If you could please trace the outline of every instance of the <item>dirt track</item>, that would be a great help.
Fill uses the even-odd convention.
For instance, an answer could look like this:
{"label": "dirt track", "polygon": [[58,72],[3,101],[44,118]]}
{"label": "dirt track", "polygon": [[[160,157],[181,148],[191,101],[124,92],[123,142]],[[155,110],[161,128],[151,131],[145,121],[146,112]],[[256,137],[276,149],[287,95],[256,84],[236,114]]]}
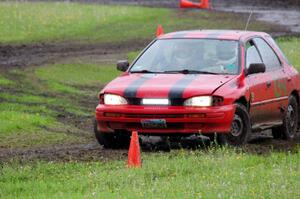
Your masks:
{"label": "dirt track", "polygon": [[73,58],[78,58],[82,62],[86,60],[97,62],[110,62],[115,61],[113,54],[121,54],[122,52],[126,52],[133,51],[140,48],[142,46],[144,46],[150,41],[140,40],[137,41],[132,41],[120,43],[108,44],[84,44],[68,43],[64,43],[42,44],[44,43],[29,45],[20,45],[14,46],[10,45],[0,46],[0,68],[4,69],[8,69],[11,67],[16,67],[39,66],[49,64],[65,62],[71,62]]}
{"label": "dirt track", "polygon": [[[79,57],[80,61],[98,62],[111,62],[117,60],[116,55],[120,56],[121,53],[143,48],[149,41],[145,41],[135,42],[131,41],[126,43],[114,44],[88,45],[64,43],[65,44],[42,44],[15,46],[0,46],[0,70],[6,70],[12,67],[38,66],[48,64],[70,62],[74,59]],[[13,157],[22,161],[40,160],[53,161],[79,161],[102,160],[125,159],[127,154],[127,150],[104,150],[92,139],[89,143],[85,144],[51,146],[26,149],[0,149],[0,161],[7,161]],[[254,136],[252,140],[248,145],[244,147],[245,151],[250,153],[265,154],[273,150],[280,151],[292,151],[296,145],[300,143],[300,137],[293,142],[283,141],[279,141],[273,140],[269,134],[261,136]],[[111,1],[99,0],[90,0],[91,2],[112,3],[140,4],[150,6],[158,6],[173,7],[175,8],[179,5],[177,0],[164,1],[146,0],[115,0]],[[170,148],[166,143],[155,143],[146,141],[143,145],[143,151],[169,150]],[[202,141],[198,139],[184,141],[183,145],[187,148],[202,145],[200,149],[206,150],[204,145],[203,147]],[[92,125],[89,123],[77,118],[64,117],[60,119],[64,122],[81,121],[83,125]],[[216,9],[225,10],[230,8],[227,5],[225,9],[223,4],[216,0],[212,4]],[[91,128],[81,126],[80,128],[92,134]],[[174,142],[171,149],[175,149],[180,146]],[[271,1],[276,6],[281,5],[272,1]],[[92,118],[81,118],[84,120],[88,120]],[[237,5],[242,2],[238,1]],[[294,7],[290,8],[287,9],[294,9]],[[296,30],[291,29],[292,32]],[[225,2],[229,3],[230,1]]]}
{"label": "dirt track", "polygon": [[[46,161],[61,161],[65,162],[74,161],[98,161],[125,160],[127,156],[127,149],[111,150],[103,149],[97,142],[93,141],[86,144],[60,145],[23,149],[7,149],[1,150],[0,157],[0,161],[9,161],[12,159],[22,162],[41,160]],[[274,140],[268,133],[264,135],[253,135],[251,141],[241,149],[247,153],[263,155],[268,154],[274,151],[287,152],[296,152],[297,146],[300,142],[300,137],[293,141]],[[209,144],[205,139],[194,138],[184,139],[180,142],[168,142],[162,141],[156,138],[143,138],[142,149],[144,153],[148,153],[160,151],[167,152],[171,150],[183,148],[189,149],[206,150]]]}

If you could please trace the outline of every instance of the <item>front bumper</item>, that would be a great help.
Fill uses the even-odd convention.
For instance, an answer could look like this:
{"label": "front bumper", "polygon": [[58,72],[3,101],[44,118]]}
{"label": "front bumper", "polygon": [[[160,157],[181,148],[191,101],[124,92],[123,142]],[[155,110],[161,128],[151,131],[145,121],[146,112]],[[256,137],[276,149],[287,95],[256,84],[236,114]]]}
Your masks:
{"label": "front bumper", "polygon": [[[231,125],[235,111],[235,105],[231,105],[211,107],[195,107],[173,106],[139,106],[135,105],[115,106],[99,104],[96,109],[96,119],[98,123],[98,130],[102,132],[114,132],[114,130],[118,130],[137,131],[143,134],[182,134],[205,133],[226,133],[230,131]],[[164,119],[168,127],[159,129],[155,128],[153,129],[143,128],[141,121],[147,119]]]}

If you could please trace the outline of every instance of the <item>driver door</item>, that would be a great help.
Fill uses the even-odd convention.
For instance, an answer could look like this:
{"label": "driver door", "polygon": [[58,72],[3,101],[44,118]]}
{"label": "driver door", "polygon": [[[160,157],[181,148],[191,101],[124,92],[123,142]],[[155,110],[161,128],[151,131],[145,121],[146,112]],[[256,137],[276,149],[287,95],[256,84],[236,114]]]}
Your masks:
{"label": "driver door", "polygon": [[250,105],[251,103],[250,113],[252,124],[255,129],[255,126],[260,126],[267,125],[279,119],[280,117],[280,112],[271,100],[274,98],[274,92],[272,88],[274,85],[274,71],[270,70],[271,68],[269,64],[264,61],[260,51],[256,44],[255,38],[248,41],[246,45],[246,66],[248,70],[250,64],[255,63],[264,63],[266,66],[266,72],[264,73],[250,74],[252,75],[247,76],[246,81],[249,86],[250,94]]}

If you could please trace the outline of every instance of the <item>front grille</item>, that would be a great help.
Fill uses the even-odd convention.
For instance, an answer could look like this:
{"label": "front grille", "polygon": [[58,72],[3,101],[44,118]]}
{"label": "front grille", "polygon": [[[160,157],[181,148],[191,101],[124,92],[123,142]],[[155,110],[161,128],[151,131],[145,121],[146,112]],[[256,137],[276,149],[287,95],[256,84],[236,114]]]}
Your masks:
{"label": "front grille", "polygon": [[[141,105],[142,98],[127,98],[128,103],[131,105]],[[171,103],[171,106],[182,106],[184,102],[184,99],[170,99]]]}

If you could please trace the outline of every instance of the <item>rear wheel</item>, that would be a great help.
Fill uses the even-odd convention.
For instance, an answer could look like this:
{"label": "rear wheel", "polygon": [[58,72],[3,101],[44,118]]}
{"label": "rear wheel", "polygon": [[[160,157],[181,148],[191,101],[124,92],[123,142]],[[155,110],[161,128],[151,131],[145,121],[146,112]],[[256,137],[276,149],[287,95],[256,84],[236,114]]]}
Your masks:
{"label": "rear wheel", "polygon": [[289,99],[289,103],[283,119],[283,125],[272,129],[272,133],[274,138],[277,139],[291,140],[291,139],[295,138],[297,133],[298,127],[299,117],[298,104],[296,98],[293,96],[292,95]]}
{"label": "rear wheel", "polygon": [[117,131],[113,133],[105,133],[98,131],[97,124],[96,120],[94,123],[94,130],[95,136],[99,144],[103,146],[105,148],[109,149],[128,148],[130,141],[130,135],[126,132]]}
{"label": "rear wheel", "polygon": [[251,126],[249,114],[245,106],[241,104],[236,104],[236,110],[231,126],[231,130],[229,133],[223,134],[217,134],[217,138],[216,140],[219,144],[223,145],[240,146],[245,144],[248,140],[248,138],[251,132]]}

